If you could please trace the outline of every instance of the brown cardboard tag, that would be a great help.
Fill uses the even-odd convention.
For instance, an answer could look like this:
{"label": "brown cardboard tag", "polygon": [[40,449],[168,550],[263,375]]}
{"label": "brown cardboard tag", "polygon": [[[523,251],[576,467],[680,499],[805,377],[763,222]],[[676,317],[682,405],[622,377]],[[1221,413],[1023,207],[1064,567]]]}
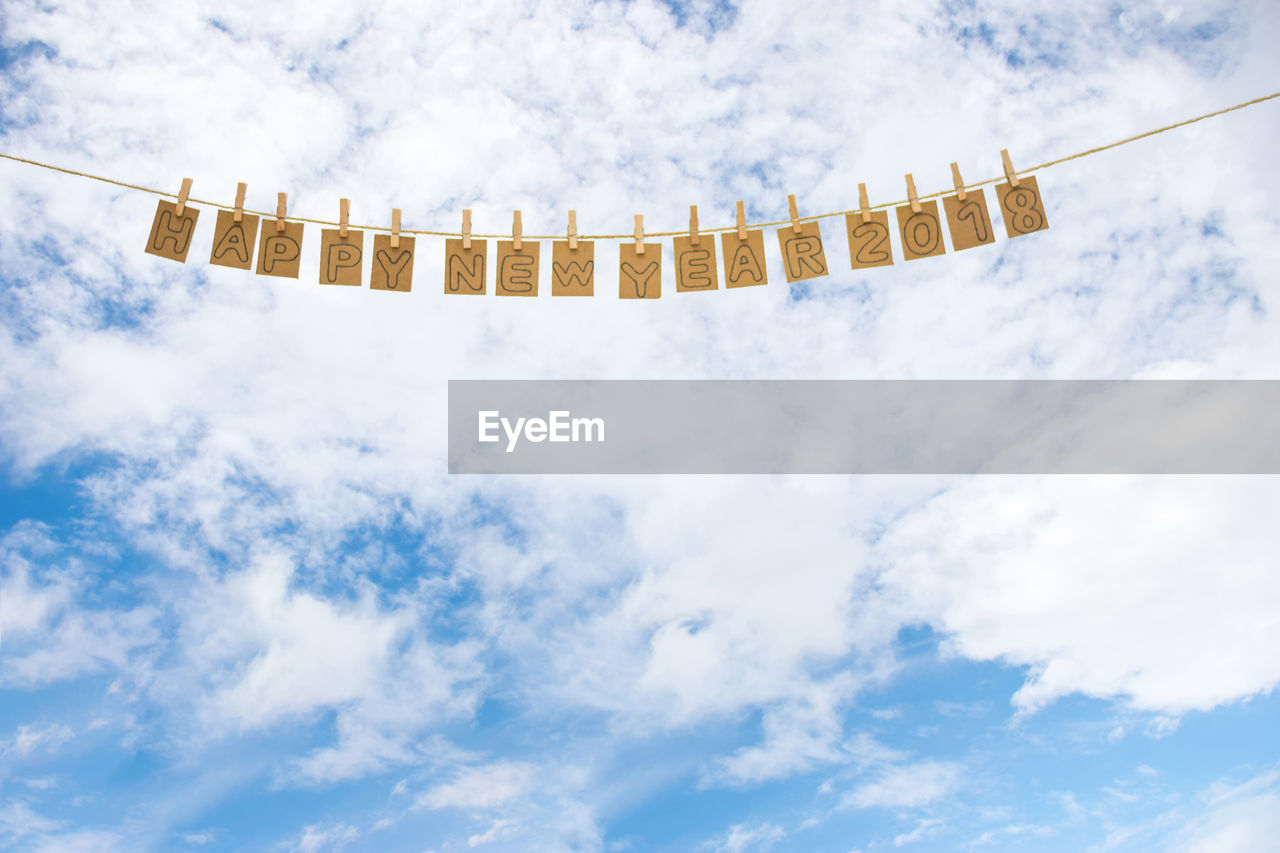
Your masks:
{"label": "brown cardboard tag", "polygon": [[498,241],[497,246],[497,268],[495,284],[495,294],[507,296],[538,296],[540,243],[522,240],[520,251],[514,250],[514,241]]}
{"label": "brown cardboard tag", "polygon": [[185,263],[191,244],[199,211],[187,203],[181,218],[177,214],[176,203],[160,199],[149,235],[145,251],[156,256]]}
{"label": "brown cardboard tag", "polygon": [[700,235],[698,245],[694,246],[690,236],[676,236],[673,242],[677,292],[706,291],[718,289],[715,242],[713,235]]}
{"label": "brown cardboard tag", "polygon": [[299,276],[304,225],[300,222],[285,221],[285,232],[278,232],[275,220],[268,220],[261,225],[256,274],[295,278]]}
{"label": "brown cardboard tag", "polygon": [[958,251],[994,242],[994,233],[982,189],[967,190],[963,203],[957,195],[943,197],[943,205],[946,216],[953,249]]}
{"label": "brown cardboard tag", "polygon": [[920,201],[921,212],[915,213],[909,204],[897,207],[896,212],[904,258],[909,260],[945,254],[936,200]]}
{"label": "brown cardboard tag", "polygon": [[363,231],[349,230],[346,238],[341,237],[339,229],[324,229],[322,233],[322,238],[319,271],[319,284],[354,286],[363,286]]}
{"label": "brown cardboard tag", "polygon": [[658,299],[661,294],[661,270],[662,248],[661,243],[644,243],[645,250],[643,255],[637,254],[634,242],[627,241],[619,245],[619,297],[626,299]]}
{"label": "brown cardboard tag", "polygon": [[486,291],[486,255],[487,240],[472,239],[470,249],[463,249],[462,238],[450,238],[445,241],[445,294],[460,294],[483,295]]}
{"label": "brown cardboard tag", "polygon": [[784,274],[789,283],[828,275],[828,269],[819,228],[817,222],[807,222],[802,224],[799,234],[790,223],[777,231],[783,259]]}
{"label": "brown cardboard tag", "polygon": [[721,236],[721,244],[724,260],[724,273],[726,288],[732,288],[767,284],[763,234],[762,230],[746,231],[747,236],[745,240],[740,239],[736,232],[724,232]]}
{"label": "brown cardboard tag", "polygon": [[370,284],[371,289],[402,292],[410,292],[412,284],[413,266],[415,250],[415,239],[404,235],[400,236],[398,249],[391,249],[391,238],[389,234],[374,234],[373,250],[370,262],[371,271]]}
{"label": "brown cardboard tag", "polygon": [[1035,176],[1019,177],[1019,186],[1013,188],[1007,183],[997,184],[996,190],[1007,233],[1010,238],[1048,229],[1048,224]]}
{"label": "brown cardboard tag", "polygon": [[229,210],[219,210],[216,218],[214,239],[210,259],[211,264],[247,270],[252,269],[252,261],[257,239],[259,216],[250,214],[242,214],[242,220],[238,223],[234,221],[234,212]]}
{"label": "brown cardboard tag", "polygon": [[869,221],[864,222],[861,212],[846,214],[846,225],[852,269],[860,269],[892,265],[893,261],[887,210],[869,211]]}
{"label": "brown cardboard tag", "polygon": [[553,296],[594,296],[594,242],[578,240],[576,249],[570,249],[567,241],[553,241],[551,292]]}

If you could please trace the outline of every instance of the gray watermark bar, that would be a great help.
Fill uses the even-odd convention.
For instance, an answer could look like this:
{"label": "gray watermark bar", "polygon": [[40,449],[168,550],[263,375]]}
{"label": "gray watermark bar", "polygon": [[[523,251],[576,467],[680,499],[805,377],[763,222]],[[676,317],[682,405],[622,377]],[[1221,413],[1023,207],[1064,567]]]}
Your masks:
{"label": "gray watermark bar", "polygon": [[451,474],[800,474],[868,475],[1031,474],[1280,474],[1280,380],[450,380],[448,469]]}

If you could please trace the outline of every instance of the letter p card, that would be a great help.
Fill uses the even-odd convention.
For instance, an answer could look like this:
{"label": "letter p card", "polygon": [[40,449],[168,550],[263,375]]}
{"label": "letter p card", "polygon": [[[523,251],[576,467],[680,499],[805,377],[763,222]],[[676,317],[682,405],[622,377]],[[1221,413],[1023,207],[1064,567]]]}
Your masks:
{"label": "letter p card", "polygon": [[348,230],[347,237],[342,237],[339,229],[324,229],[322,233],[322,239],[319,276],[319,284],[358,286],[362,285],[363,231]]}
{"label": "letter p card", "polygon": [[301,249],[304,225],[300,222],[285,222],[284,231],[278,231],[277,220],[268,220],[260,225],[261,235],[257,270],[257,274],[281,277],[298,278],[301,260]]}

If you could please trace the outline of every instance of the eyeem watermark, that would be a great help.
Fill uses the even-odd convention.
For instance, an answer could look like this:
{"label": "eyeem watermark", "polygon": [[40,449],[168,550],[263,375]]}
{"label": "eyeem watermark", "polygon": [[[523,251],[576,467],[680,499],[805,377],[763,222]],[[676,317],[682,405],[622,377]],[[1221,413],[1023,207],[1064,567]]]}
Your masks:
{"label": "eyeem watermark", "polygon": [[478,441],[486,443],[500,442],[499,427],[506,436],[506,452],[511,454],[522,437],[527,441],[536,443],[544,441],[557,442],[605,442],[605,423],[602,417],[572,417],[569,410],[550,410],[546,419],[535,417],[518,417],[514,421],[501,415],[499,410],[480,410],[478,414]]}
{"label": "eyeem watermark", "polygon": [[449,472],[459,474],[760,474],[913,475],[1280,474],[1280,380],[450,380],[449,385]]}

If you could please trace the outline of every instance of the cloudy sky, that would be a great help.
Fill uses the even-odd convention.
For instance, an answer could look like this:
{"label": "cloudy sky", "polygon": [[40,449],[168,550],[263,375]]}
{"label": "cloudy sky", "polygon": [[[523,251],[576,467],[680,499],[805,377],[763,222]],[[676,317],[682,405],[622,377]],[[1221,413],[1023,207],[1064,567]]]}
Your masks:
{"label": "cloudy sky", "polygon": [[[618,243],[601,241],[595,300],[456,299],[442,293],[443,241],[421,237],[411,295],[317,286],[319,229],[309,225],[298,281],[209,266],[214,210],[204,207],[189,264],[143,254],[155,197],[0,160],[0,848],[39,851],[652,851],[1119,850],[1260,851],[1280,833],[1280,537],[1276,478],[448,477],[444,464],[448,378],[1280,378],[1278,100],[1039,172],[1050,231],[942,257],[853,273],[839,219],[821,220],[832,276],[788,287],[769,231],[769,287],[675,295],[668,251],[662,300],[620,302],[613,294]],[[705,227],[729,225],[739,198],[753,221],[784,219],[789,192],[805,214],[856,207],[860,180],[878,203],[904,198],[907,171],[924,193],[948,188],[953,159],[971,181],[999,175],[1001,147],[1027,166],[1280,90],[1280,14],[1272,1],[1222,2],[620,2],[328,3],[10,3],[0,10],[0,151],[173,191],[189,174],[195,197],[229,202],[245,180],[249,205],[329,219],[349,196],[353,223],[382,224],[401,206],[406,227],[452,231],[470,206],[477,231],[505,232],[517,207],[528,233],[560,233],[572,207],[584,232],[682,229],[695,202]]]}

